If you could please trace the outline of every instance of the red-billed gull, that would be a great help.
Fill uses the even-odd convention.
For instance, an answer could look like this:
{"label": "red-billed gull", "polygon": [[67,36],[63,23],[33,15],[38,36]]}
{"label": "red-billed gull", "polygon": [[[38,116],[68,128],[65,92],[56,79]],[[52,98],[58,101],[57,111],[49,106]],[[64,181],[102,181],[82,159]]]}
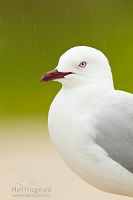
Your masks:
{"label": "red-billed gull", "polygon": [[64,160],[71,169],[80,177],[88,183],[104,191],[111,193],[122,195],[133,196],[133,94],[128,93],[123,91],[115,90],[113,84],[112,74],[108,60],[102,52],[91,47],[77,46],[65,52],[60,58],[57,67],[53,70],[47,73],[42,77],[41,81],[44,82],[51,80],[62,82],[62,87],[50,106],[48,121],[49,132],[53,142]]}

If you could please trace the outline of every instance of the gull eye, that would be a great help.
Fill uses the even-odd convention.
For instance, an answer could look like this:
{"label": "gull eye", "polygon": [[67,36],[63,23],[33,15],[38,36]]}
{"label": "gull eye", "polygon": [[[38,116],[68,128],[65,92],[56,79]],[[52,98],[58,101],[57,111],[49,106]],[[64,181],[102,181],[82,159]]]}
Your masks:
{"label": "gull eye", "polygon": [[83,68],[86,67],[87,64],[86,61],[82,61],[79,65],[79,67]]}

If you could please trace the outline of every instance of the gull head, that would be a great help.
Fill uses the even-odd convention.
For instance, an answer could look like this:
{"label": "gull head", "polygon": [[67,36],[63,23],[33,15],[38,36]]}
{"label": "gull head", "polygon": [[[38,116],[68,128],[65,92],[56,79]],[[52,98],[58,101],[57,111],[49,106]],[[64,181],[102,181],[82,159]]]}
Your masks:
{"label": "gull head", "polygon": [[94,48],[85,46],[76,46],[66,51],[59,59],[58,65],[57,65],[55,69],[48,72],[44,74],[41,80],[41,82],[46,82],[52,80],[60,82],[65,87],[74,87],[91,84],[91,83],[100,84],[101,81],[108,81],[112,82],[112,76],[111,71],[108,60],[104,54],[100,51]]}

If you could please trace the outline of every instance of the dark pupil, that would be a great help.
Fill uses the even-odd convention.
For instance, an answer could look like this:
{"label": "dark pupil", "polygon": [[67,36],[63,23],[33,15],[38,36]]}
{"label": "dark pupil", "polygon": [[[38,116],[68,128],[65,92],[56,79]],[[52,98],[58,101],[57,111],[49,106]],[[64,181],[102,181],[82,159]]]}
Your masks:
{"label": "dark pupil", "polygon": [[85,67],[86,66],[86,62],[82,61],[84,62],[81,62],[79,66],[81,67]]}

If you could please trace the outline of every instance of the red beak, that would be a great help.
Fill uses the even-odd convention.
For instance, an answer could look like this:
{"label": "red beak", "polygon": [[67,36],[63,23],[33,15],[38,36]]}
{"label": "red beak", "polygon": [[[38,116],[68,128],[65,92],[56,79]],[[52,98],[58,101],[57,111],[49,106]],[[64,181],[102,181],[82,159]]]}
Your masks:
{"label": "red beak", "polygon": [[58,72],[58,70],[56,69],[51,71],[50,71],[43,75],[43,76],[40,81],[41,82],[45,82],[56,79],[64,78],[66,75],[73,74],[72,72]]}

